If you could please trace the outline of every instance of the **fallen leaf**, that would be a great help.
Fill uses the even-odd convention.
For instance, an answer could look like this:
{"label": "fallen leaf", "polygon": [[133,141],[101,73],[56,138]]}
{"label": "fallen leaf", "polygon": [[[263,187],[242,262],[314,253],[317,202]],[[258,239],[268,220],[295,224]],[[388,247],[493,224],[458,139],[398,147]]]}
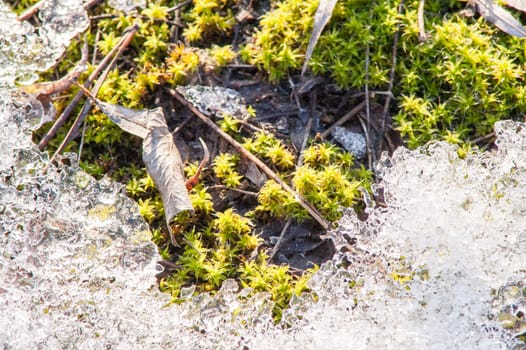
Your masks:
{"label": "fallen leaf", "polygon": [[177,215],[182,212],[195,212],[188,195],[184,173],[184,166],[170,130],[168,129],[163,111],[160,107],[149,110],[134,110],[121,106],[103,102],[94,97],[89,91],[80,85],[77,86],[115,123],[123,130],[143,138],[143,159],[148,173],[151,177],[160,193],[165,213],[165,217],[172,244],[177,245],[170,224]]}
{"label": "fallen leaf", "polygon": [[[171,221],[180,213],[184,211],[188,211],[193,213],[194,209],[189,198],[185,184],[184,169],[180,155],[173,140],[173,136],[167,127],[164,115],[160,107],[149,112],[147,126],[149,131],[143,142],[143,159],[147,169],[161,195],[165,213],[165,220],[169,229]],[[172,243],[176,244],[173,236],[172,236]]]}
{"label": "fallen leaf", "polygon": [[475,5],[479,13],[488,21],[506,33],[517,37],[522,38],[526,37],[526,30],[518,20],[509,13],[509,12],[499,5],[494,3],[492,0],[472,0],[470,3]]}
{"label": "fallen leaf", "polygon": [[526,0],[505,0],[500,2],[504,4],[504,5],[512,7],[520,11],[525,12],[526,12]]}
{"label": "fallen leaf", "polygon": [[122,129],[127,132],[143,139],[147,137],[148,133],[147,122],[154,114],[163,112],[157,109],[151,110],[135,110],[118,105],[108,103],[97,100],[97,105],[101,111],[105,114],[116,124]]}

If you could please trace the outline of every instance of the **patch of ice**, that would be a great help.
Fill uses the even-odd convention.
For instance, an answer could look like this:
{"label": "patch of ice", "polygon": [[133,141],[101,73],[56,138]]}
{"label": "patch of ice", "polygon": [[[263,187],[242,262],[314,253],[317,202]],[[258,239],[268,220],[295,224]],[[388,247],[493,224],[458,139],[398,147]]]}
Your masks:
{"label": "patch of ice", "polygon": [[341,144],[344,149],[354,154],[356,158],[361,159],[365,157],[367,152],[366,141],[365,137],[362,134],[353,132],[343,127],[338,127],[334,128],[331,134],[336,141]]}
{"label": "patch of ice", "polygon": [[132,11],[137,8],[143,8],[147,5],[145,0],[109,0],[108,2],[109,6],[110,6],[125,13],[128,13]]}
{"label": "patch of ice", "polygon": [[14,87],[15,82],[23,84],[31,84],[38,79],[37,72],[42,72],[52,67],[63,53],[72,38],[76,35],[85,31],[90,23],[87,14],[82,7],[80,0],[46,0],[39,13],[39,17],[42,21],[41,27],[35,28],[26,21],[21,22],[17,20],[16,16],[5,2],[0,1],[0,28],[2,28],[0,35],[0,88]]}

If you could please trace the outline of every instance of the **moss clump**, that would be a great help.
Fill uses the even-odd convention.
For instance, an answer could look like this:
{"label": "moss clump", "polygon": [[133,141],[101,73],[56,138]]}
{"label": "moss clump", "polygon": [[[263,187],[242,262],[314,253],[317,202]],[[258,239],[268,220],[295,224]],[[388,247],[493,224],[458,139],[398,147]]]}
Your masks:
{"label": "moss clump", "polygon": [[[482,19],[462,17],[459,11],[465,7],[464,2],[444,0],[425,1],[425,21],[428,38],[423,44],[418,39],[417,11],[419,0],[405,1],[400,15],[397,8],[400,1],[380,1],[349,0],[337,2],[331,21],[321,37],[310,62],[310,67],[314,73],[328,75],[342,88],[362,89],[367,82],[370,89],[386,90],[392,63],[393,36],[400,27],[400,35],[394,89],[398,110],[394,112],[396,126],[412,148],[433,140],[441,139],[453,143],[462,144],[491,132],[494,122],[502,119],[519,117],[526,112],[526,90],[523,83],[524,69],[526,62],[523,41],[500,32]],[[252,42],[244,47],[243,58],[267,70],[272,80],[280,79],[291,70],[300,67],[310,33],[312,22],[302,20],[306,17],[313,18],[317,1],[284,0],[276,4],[273,10],[264,15]],[[369,72],[365,71],[366,52],[369,48]]]}
{"label": "moss clump", "polygon": [[[180,294],[184,288],[195,286],[197,292],[216,292],[224,279],[235,278],[244,287],[248,287],[255,291],[269,291],[275,303],[274,315],[278,321],[291,296],[308,290],[306,284],[310,276],[311,270],[300,276],[291,275],[287,266],[270,265],[264,250],[257,251],[263,240],[257,234],[261,226],[275,220],[293,218],[300,221],[311,220],[308,214],[291,194],[285,191],[273,180],[268,180],[258,192],[256,205],[250,210],[249,203],[242,204],[243,212],[229,208],[221,210],[216,209],[214,203],[218,199],[217,191],[213,196],[211,186],[218,180],[228,189],[218,197],[228,194],[229,189],[246,188],[251,186],[237,171],[239,156],[230,152],[217,154],[212,162],[211,172],[206,169],[204,177],[190,192],[190,199],[196,212],[194,216],[180,215],[171,226],[181,243],[181,248],[172,249],[166,236],[159,232],[153,233],[153,240],[160,246],[161,254],[181,268],[160,282],[162,290],[172,293],[175,302],[181,301]],[[328,143],[310,145],[303,153],[304,165],[296,169],[288,165],[288,161],[295,158],[282,141],[271,134],[260,132],[251,137],[245,137],[245,143],[255,154],[266,154],[268,150],[277,147],[283,150],[280,156],[267,155],[266,159],[281,172],[283,178],[297,188],[298,192],[316,206],[327,219],[338,220],[342,214],[339,209],[357,204],[358,186],[368,188],[372,180],[371,173],[361,168],[354,168],[352,155]],[[160,225],[162,221],[162,204],[149,176],[145,175],[140,180],[134,179],[128,183],[127,190],[137,199],[142,215],[152,224]],[[197,172],[197,163],[189,163],[185,168],[186,176],[191,177]]]}
{"label": "moss clump", "polygon": [[335,221],[341,218],[341,208],[352,207],[357,204],[359,197],[359,187],[369,188],[372,178],[372,173],[364,168],[353,169],[353,159],[351,154],[343,151],[333,145],[326,143],[314,145],[306,149],[303,156],[304,161],[304,165],[296,169],[292,181],[297,191],[308,201],[318,208],[327,220],[331,221]]}
{"label": "moss clump", "polygon": [[415,147],[433,139],[444,139],[452,143],[461,143],[492,132],[493,124],[498,120],[516,117],[526,112],[526,90],[523,83],[525,57],[523,44],[519,40],[497,32],[494,28],[481,20],[475,21],[455,15],[453,17],[435,24],[430,34],[430,40],[423,44],[416,45],[416,36],[407,28],[404,33],[406,40],[415,44],[403,47],[404,54],[412,59],[400,62],[401,87],[399,103],[399,111],[395,117],[402,135],[407,137],[409,146]]}
{"label": "moss clump", "polygon": [[235,169],[237,163],[239,159],[238,157],[230,153],[222,153],[215,158],[213,164],[213,169],[216,176],[223,183],[228,187],[233,188],[238,187],[242,178],[243,178]]}
{"label": "moss clump", "polygon": [[275,9],[264,14],[260,21],[261,29],[256,32],[252,42],[247,44],[241,52],[241,56],[250,63],[255,64],[264,69],[269,73],[270,80],[276,81],[284,77],[289,69],[299,68],[303,62],[303,55],[312,29],[313,21],[313,15],[315,12],[318,4],[318,0],[311,0],[303,1],[294,0],[290,1],[274,2]]}
{"label": "moss clump", "polygon": [[[215,292],[226,278],[234,278],[244,287],[270,292],[275,303],[274,316],[278,319],[292,296],[306,291],[311,269],[300,276],[290,272],[289,267],[271,265],[261,245],[261,226],[276,218],[306,220],[311,219],[293,197],[271,180],[260,190],[241,175],[239,155],[227,150],[213,159],[211,169],[205,169],[202,182],[192,189],[189,195],[196,212],[194,216],[182,215],[171,226],[181,243],[181,247],[172,247],[163,226],[163,206],[152,180],[141,167],[140,140],[123,132],[96,108],[87,116],[83,142],[82,167],[95,176],[108,175],[127,183],[126,190],[138,203],[140,212],[153,228],[152,239],[159,247],[162,257],[175,263],[179,268],[161,281],[161,288],[173,295],[174,301],[179,301],[182,288],[196,286],[196,292]],[[91,62],[96,62],[108,54],[120,40],[126,27],[137,25],[139,30],[126,50],[125,55],[105,79],[97,97],[103,101],[136,109],[149,108],[164,86],[171,87],[187,83],[206,65],[213,64],[212,73],[232,62],[238,56],[229,41],[235,21],[233,14],[238,1],[198,0],[183,9],[181,15],[186,25],[181,37],[173,40],[175,14],[169,10],[174,4],[167,1],[150,2],[147,8],[126,15],[115,11],[103,3],[95,7],[92,14],[101,16],[94,20],[87,34]],[[359,185],[369,186],[370,174],[353,170],[353,160],[349,154],[327,145],[314,145],[304,152],[305,165],[295,170],[298,154],[284,141],[264,131],[250,135],[242,128],[246,122],[224,115],[221,127],[244,143],[245,147],[268,163],[285,181],[294,186],[325,215],[333,221],[340,217],[339,207],[356,205],[356,190]],[[273,62],[279,62],[274,78],[278,79],[287,68],[300,66],[302,46],[310,31],[311,21],[304,21],[316,8],[316,1],[305,2],[307,9],[298,0],[290,13],[302,17],[300,36],[292,31],[293,22],[284,27],[279,17],[262,20],[269,26],[277,25],[275,33],[285,30],[285,36],[271,38],[285,43],[275,51],[262,50],[263,60],[273,66]],[[213,188],[217,183],[227,195],[235,190],[259,192],[250,204],[236,205],[236,209],[219,208],[218,201],[225,198]],[[64,75],[79,58],[81,40],[72,43],[63,61],[47,76],[48,80]],[[198,165],[191,163],[186,166],[187,177],[195,174]],[[68,98],[57,99],[56,110],[63,111]],[[65,130],[49,145],[52,151],[64,136]],[[96,67],[89,66],[88,70],[78,81],[83,82]],[[67,150],[75,151],[79,145],[71,142]],[[63,98],[77,90],[74,86]],[[249,107],[248,112],[253,116],[256,112]]]}
{"label": "moss clump", "polygon": [[235,19],[231,8],[236,4],[236,1],[197,0],[193,0],[193,6],[190,11],[186,13],[185,18],[187,25],[183,33],[184,38],[190,43],[197,42],[213,41],[214,37],[216,40],[229,34],[233,27]]}

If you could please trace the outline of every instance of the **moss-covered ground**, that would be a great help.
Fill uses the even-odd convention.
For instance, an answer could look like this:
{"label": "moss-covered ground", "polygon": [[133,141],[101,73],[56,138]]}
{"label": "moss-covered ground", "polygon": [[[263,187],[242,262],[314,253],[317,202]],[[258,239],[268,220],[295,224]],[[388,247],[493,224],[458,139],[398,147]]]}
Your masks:
{"label": "moss-covered ground", "polygon": [[[307,93],[296,98],[299,104],[320,117],[320,131],[365,99],[364,91],[371,91],[368,103],[373,117],[386,126],[386,133],[399,133],[405,145],[413,148],[436,139],[460,145],[459,152],[468,152],[471,147],[488,147],[493,125],[496,120],[522,117],[526,110],[526,91],[523,81],[526,59],[526,45],[523,40],[505,34],[467,10],[465,1],[427,0],[424,9],[426,40],[419,40],[418,0],[395,1],[343,0],[338,2],[309,63],[310,76],[324,79]],[[147,7],[126,14],[113,9],[104,0],[90,9],[91,25],[86,35],[91,53],[88,71],[78,80],[83,81],[102,58],[116,45],[124,30],[135,23],[140,29],[96,96],[103,101],[137,109],[163,105],[172,126],[178,126],[187,116],[181,106],[167,99],[166,88],[195,83],[243,88],[273,86],[271,98],[294,96],[290,82],[302,83],[299,74],[312,28],[318,0],[251,1],[235,0],[198,0],[182,3],[170,0],[149,1]],[[77,151],[82,141],[81,167],[95,176],[110,176],[126,184],[127,194],[136,199],[142,214],[152,227],[153,239],[172,268],[160,280],[161,289],[170,292],[176,302],[183,287],[196,286],[196,292],[217,290],[225,279],[234,278],[244,287],[270,292],[276,303],[275,314],[277,320],[293,295],[307,291],[308,276],[320,261],[302,265],[302,269],[272,263],[272,237],[280,233],[264,234],[272,223],[281,228],[289,219],[299,227],[311,220],[295,199],[271,179],[259,187],[246,178],[247,165],[240,155],[216,137],[208,136],[207,142],[215,144],[212,161],[202,174],[200,183],[189,192],[197,214],[178,219],[173,225],[182,245],[172,247],[163,223],[162,201],[141,160],[140,140],[123,132],[95,108],[88,116],[83,136],[68,145],[66,151]],[[337,222],[343,207],[361,208],[360,187],[368,191],[373,180],[373,173],[349,153],[312,132],[305,149],[297,148],[291,140],[292,126],[281,129],[276,125],[280,117],[272,119],[265,108],[272,105],[263,95],[250,101],[251,120],[239,120],[230,115],[217,116],[221,127],[269,165],[330,221]],[[53,70],[42,75],[42,80],[53,80],[66,74],[79,61],[82,37],[70,44],[66,55]],[[192,120],[180,133],[183,143],[189,145],[202,135],[203,126]],[[77,89],[73,87],[53,101],[59,113]],[[185,157],[188,178],[197,170],[198,159],[191,152]],[[48,146],[49,151],[55,150],[67,131],[65,126]],[[22,0],[12,6],[19,13],[33,4],[31,0]],[[385,113],[374,113],[385,104],[388,95],[393,101]],[[372,144],[375,155],[384,149],[379,142]],[[46,131],[48,125],[34,135],[37,141]],[[358,119],[373,121],[360,117],[345,125],[359,126]],[[266,123],[257,118],[265,113]],[[298,108],[291,115],[300,115]]]}

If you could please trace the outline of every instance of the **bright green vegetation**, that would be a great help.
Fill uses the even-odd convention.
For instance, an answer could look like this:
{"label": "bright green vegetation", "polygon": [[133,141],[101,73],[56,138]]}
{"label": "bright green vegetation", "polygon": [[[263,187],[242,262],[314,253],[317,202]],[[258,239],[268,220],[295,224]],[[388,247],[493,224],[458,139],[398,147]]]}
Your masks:
{"label": "bright green vegetation", "polygon": [[[273,180],[268,180],[259,191],[256,206],[242,213],[230,208],[222,211],[215,210],[212,192],[209,187],[218,183],[233,189],[240,187],[243,177],[238,171],[239,155],[231,153],[221,153],[213,159],[209,173],[214,175],[202,180],[189,194],[196,213],[192,215],[180,215],[171,226],[181,243],[181,248],[173,250],[166,236],[159,230],[154,231],[153,240],[159,247],[164,258],[174,261],[180,268],[161,282],[161,289],[174,295],[174,302],[182,301],[180,294],[182,289],[195,284],[197,291],[216,292],[224,279],[233,278],[239,281],[241,286],[250,288],[254,291],[269,291],[275,303],[274,316],[279,320],[292,295],[308,291],[306,284],[313,270],[306,271],[300,276],[290,274],[288,266],[276,266],[268,263],[268,257],[264,251],[256,252],[262,241],[258,236],[258,228],[271,220],[293,218],[300,221],[311,220],[308,215],[292,196]],[[293,164],[295,157],[282,142],[272,135],[265,133],[257,133],[252,137],[245,138],[245,145],[256,154],[267,154],[268,149],[280,149],[276,154],[271,152],[265,160],[278,171],[296,187],[298,192],[314,204],[328,220],[337,220],[342,216],[341,208],[357,205],[359,197],[358,186],[369,187],[372,181],[372,173],[362,168],[353,168],[353,156],[330,144],[313,144],[303,152],[304,165],[294,170]],[[160,226],[163,221],[162,203],[149,176],[144,175],[140,180],[134,179],[128,182],[127,191],[137,200],[142,215],[154,226]],[[194,175],[198,167],[194,162],[185,167],[187,177]]]}
{"label": "bright green vegetation", "polygon": [[[406,0],[399,15],[398,1],[340,0],[337,4],[331,21],[320,38],[309,65],[313,74],[327,76],[343,90],[363,93],[365,84],[372,90],[387,90],[393,61],[392,52],[395,33],[400,30],[393,94],[396,100],[392,111],[394,125],[412,148],[433,140],[444,140],[461,145],[464,151],[470,147],[470,140],[491,133],[494,121],[521,116],[526,112],[526,91],[522,83],[526,60],[525,44],[520,40],[501,33],[481,19],[462,16],[460,12],[465,6],[464,1],[444,0],[427,0],[424,16],[428,39],[422,43],[418,40],[417,12],[418,0]],[[140,154],[140,140],[123,132],[96,108],[86,119],[81,167],[97,177],[107,174],[125,183],[129,195],[137,200],[141,213],[153,228],[153,241],[158,245],[163,258],[173,261],[179,268],[161,281],[161,288],[180,302],[181,289],[195,285],[197,292],[216,292],[225,279],[234,278],[244,287],[270,292],[276,304],[274,313],[277,320],[292,296],[308,290],[307,285],[311,270],[300,276],[292,274],[287,266],[270,265],[266,253],[257,249],[261,242],[259,227],[273,220],[312,220],[293,197],[271,179],[259,189],[254,188],[240,170],[241,156],[229,151],[217,155],[203,172],[201,182],[189,192],[196,215],[179,217],[172,226],[182,246],[171,248],[163,222],[162,202],[151,179],[144,170]],[[124,55],[106,79],[97,97],[104,101],[138,109],[151,107],[160,88],[187,84],[201,71],[218,72],[231,62],[243,60],[267,72],[269,80],[277,82],[299,71],[310,35],[318,0],[294,0],[270,1],[271,8],[254,24],[254,36],[240,39],[239,53],[232,44],[240,0],[195,0],[183,8],[179,19],[169,9],[178,4],[173,1],[150,1],[148,7],[127,15],[119,13],[103,3],[91,10],[90,15],[106,15],[93,20],[87,37],[91,53],[96,51],[99,62],[119,41],[126,27],[136,24],[139,30]],[[371,172],[354,164],[353,156],[329,143],[311,142],[300,156],[286,142],[267,132],[248,133],[240,120],[225,114],[219,125],[266,163],[320,211],[327,220],[336,221],[341,217],[341,207],[359,207],[359,187],[369,189],[372,182]],[[256,204],[249,208],[218,210],[211,186],[222,186],[227,192],[242,188],[257,192]],[[71,45],[62,61],[43,80],[52,80],[64,75],[79,60],[81,39]],[[76,87],[55,101],[56,110],[63,110]],[[55,149],[67,131],[64,127],[49,148]],[[185,25],[176,42],[174,26],[178,20]],[[185,170],[188,177],[197,172],[197,164],[188,163]],[[23,0],[17,3],[17,12],[30,6],[32,1]],[[78,151],[79,144],[73,141],[65,151]],[[376,95],[371,102],[383,103],[383,95]],[[80,79],[81,83],[95,67],[91,66]],[[365,70],[365,61],[369,60],[369,71]],[[302,165],[296,166],[301,155]]]}
{"label": "bright green vegetation", "polygon": [[[518,118],[526,112],[526,90],[523,79],[526,60],[523,40],[502,33],[484,20],[463,16],[460,11],[467,5],[463,1],[443,0],[425,1],[425,27],[429,38],[423,43],[418,42],[417,0],[404,1],[403,10],[398,14],[398,1],[347,0],[338,2],[331,21],[321,37],[309,65],[314,73],[328,75],[343,88],[353,88],[363,91],[366,81],[371,90],[387,90],[391,66],[394,33],[400,28],[396,73],[393,92],[396,99],[395,125],[412,148],[433,140],[441,140],[464,145],[471,140],[490,133],[495,121],[510,118]],[[264,15],[260,22],[262,28],[254,35],[254,41],[246,46],[242,53],[244,58],[268,71],[272,80],[283,78],[287,73],[301,66],[312,23],[303,19],[314,14],[317,1],[286,0],[274,3],[274,9]],[[366,80],[365,64],[367,47],[369,47],[369,79]]]}

